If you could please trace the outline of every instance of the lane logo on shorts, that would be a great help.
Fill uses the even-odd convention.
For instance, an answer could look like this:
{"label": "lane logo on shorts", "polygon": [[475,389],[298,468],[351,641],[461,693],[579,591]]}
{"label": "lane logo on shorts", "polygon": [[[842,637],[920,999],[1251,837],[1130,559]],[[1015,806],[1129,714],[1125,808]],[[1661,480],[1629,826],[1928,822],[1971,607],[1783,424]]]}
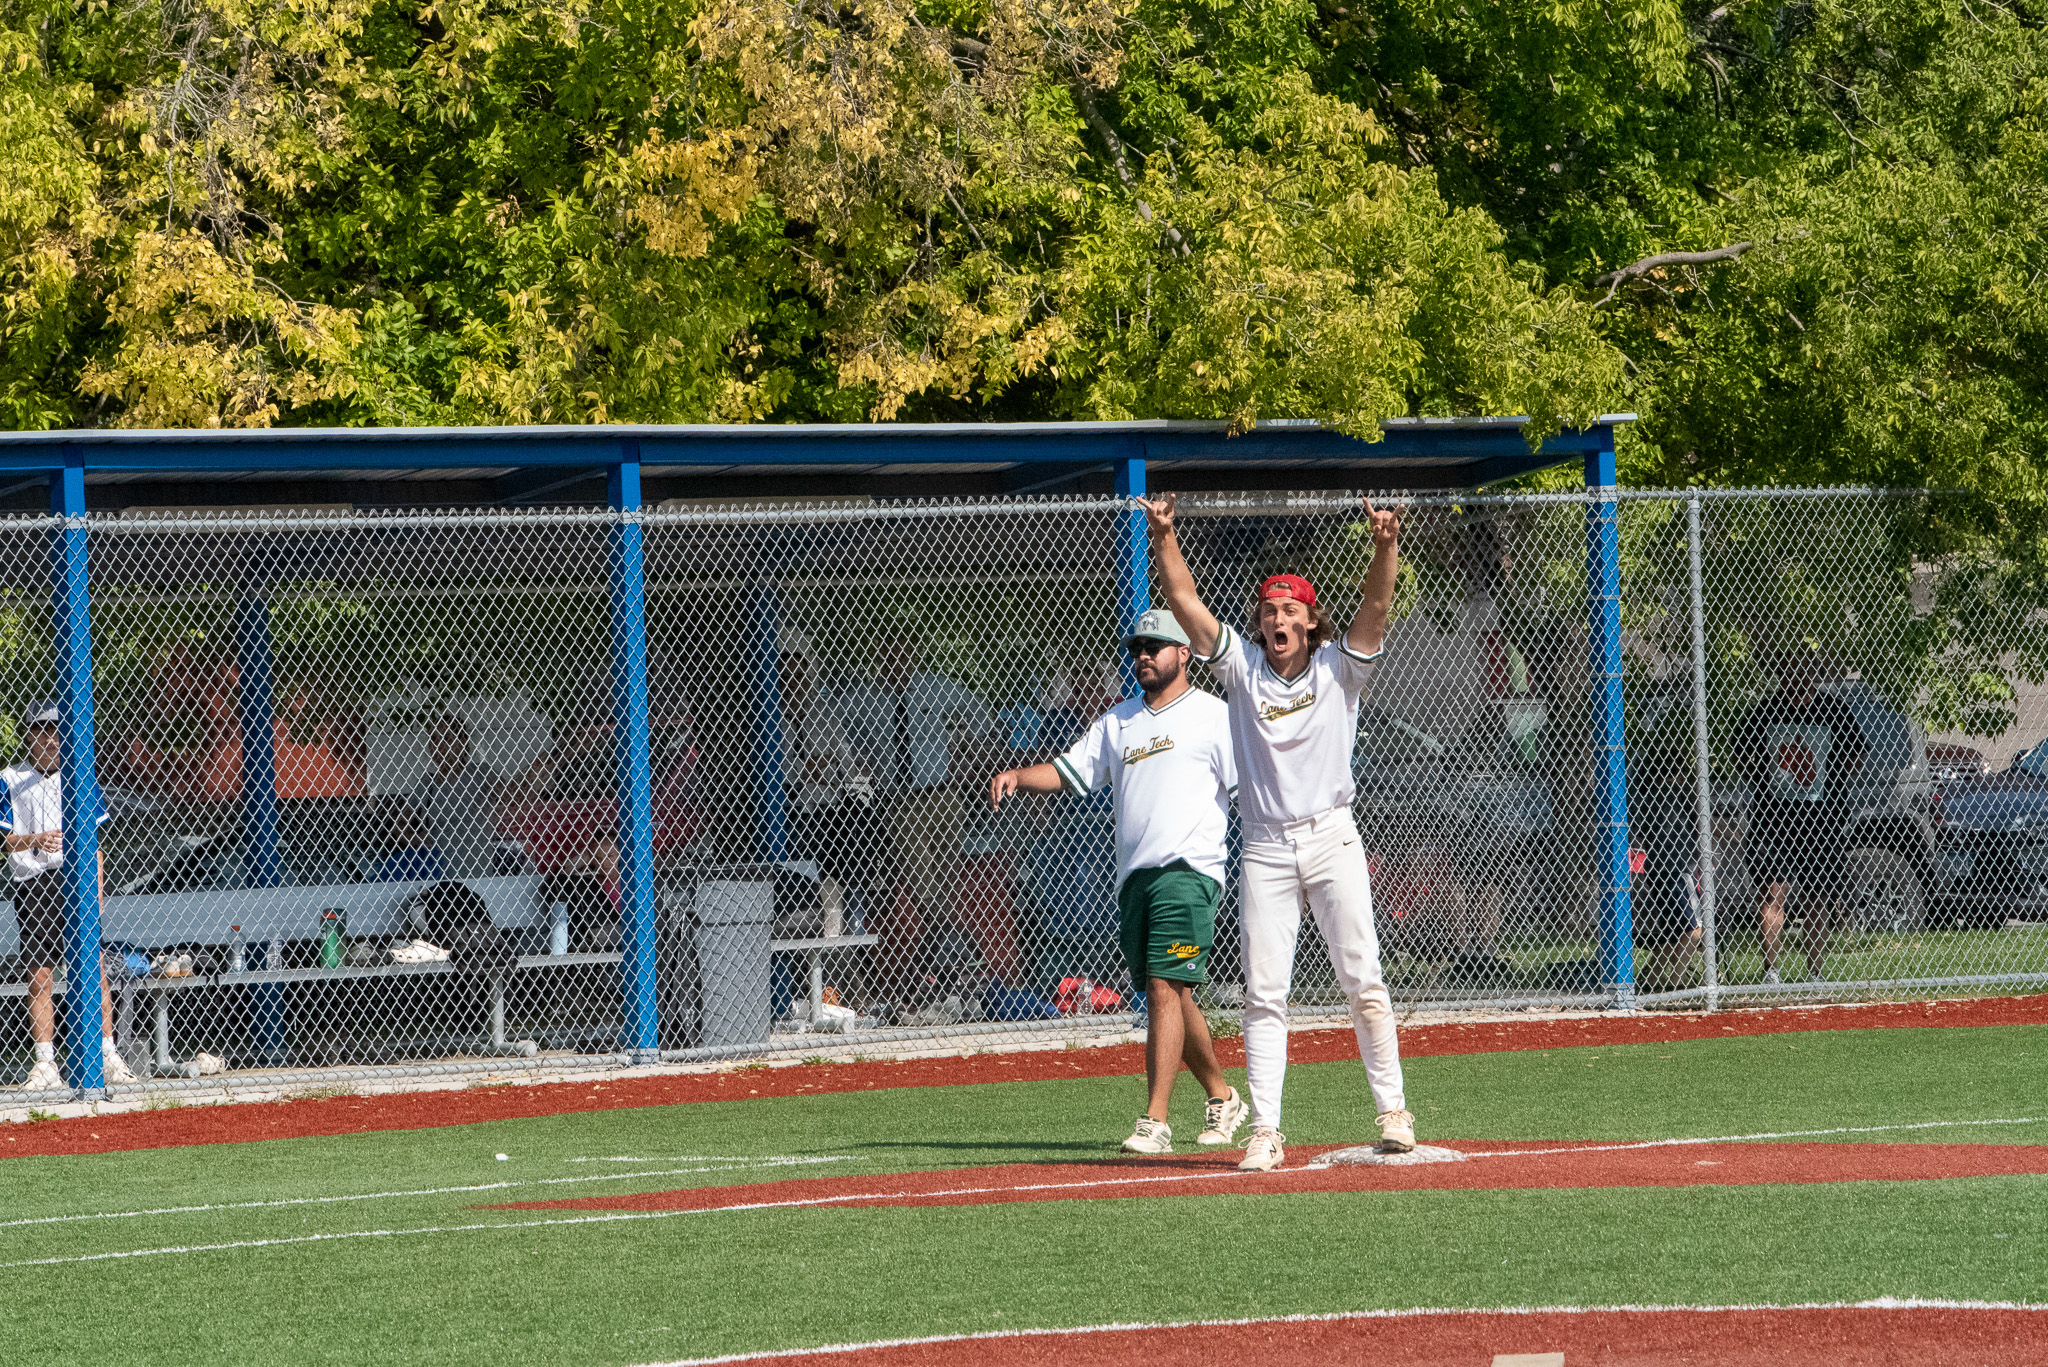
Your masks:
{"label": "lane logo on shorts", "polygon": [[1317,700],[1317,695],[1312,691],[1295,700],[1284,704],[1263,703],[1258,707],[1258,714],[1261,720],[1267,722],[1276,721],[1313,706]]}
{"label": "lane logo on shorts", "polygon": [[1128,747],[1123,753],[1123,761],[1126,766],[1133,765],[1147,758],[1173,750],[1176,744],[1170,736],[1160,736],[1142,746]]}
{"label": "lane logo on shorts", "polygon": [[1169,952],[1177,958],[1183,960],[1187,960],[1199,956],[1203,952],[1200,946],[1187,943],[1183,941],[1175,940],[1169,946]]}

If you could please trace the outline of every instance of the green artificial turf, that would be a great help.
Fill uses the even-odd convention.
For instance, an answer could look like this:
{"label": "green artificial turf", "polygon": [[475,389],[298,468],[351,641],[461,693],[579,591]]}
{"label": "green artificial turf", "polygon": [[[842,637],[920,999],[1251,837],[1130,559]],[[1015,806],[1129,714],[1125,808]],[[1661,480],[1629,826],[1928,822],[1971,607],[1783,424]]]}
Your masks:
{"label": "green artificial turf", "polygon": [[[1837,930],[1830,936],[1824,975],[1831,982],[1877,982],[1912,979],[2009,975],[2016,978],[2048,972],[2048,923],[2032,922],[2005,928],[1968,930],[1934,925],[1912,932]],[[1509,965],[1505,977],[1496,976],[1484,984],[1492,995],[1545,991],[1553,964],[1597,958],[1599,948],[1591,939],[1574,941],[1545,936],[1526,940],[1506,939],[1498,947]],[[1718,956],[1720,982],[1729,985],[1754,985],[1762,980],[1761,943],[1752,917],[1721,925]],[[1464,986],[1454,976],[1456,961],[1396,957],[1387,962],[1388,982],[1398,990],[1434,997],[1437,988]],[[1796,926],[1785,939],[1783,964],[1788,979],[1805,970],[1803,931]],[[1634,958],[1636,982],[1644,982],[1652,969],[1652,953],[1639,949]],[[1326,1004],[1342,1002],[1333,982],[1327,983]],[[1698,985],[1698,968],[1695,960],[1692,985]]]}
{"label": "green artificial turf", "polygon": [[[1818,1186],[1184,1197],[929,1209],[769,1211],[323,1242],[1,1270],[0,1361],[22,1360],[57,1322],[106,1362],[623,1362],[850,1339],[1129,1319],[1177,1319],[1391,1306],[1857,1299],[1883,1295],[2048,1301],[2048,1178]],[[157,1247],[551,1217],[475,1209],[485,1203],[814,1176],[1103,1156],[1139,1106],[1139,1083],[1123,1078],[872,1092],[581,1114],[438,1129],[0,1163],[0,1221],[231,1201],[266,1201],[692,1167],[691,1156],[804,1155],[848,1160],[798,1168],[694,1173],[505,1190],[0,1227],[0,1263]],[[1638,1139],[2048,1115],[2048,1030],[2007,1028],[1838,1032],[1411,1060],[1409,1090],[1426,1138]],[[1356,1063],[1298,1066],[1290,1073],[1288,1131],[1295,1144],[1365,1139],[1370,1105]],[[1879,1141],[2048,1143],[2048,1123],[1835,1136]],[[1176,1131],[1197,1129],[1196,1095],[1183,1084]],[[616,1166],[569,1160],[621,1157],[651,1160]],[[1160,1258],[1162,1234],[1185,1255]]]}

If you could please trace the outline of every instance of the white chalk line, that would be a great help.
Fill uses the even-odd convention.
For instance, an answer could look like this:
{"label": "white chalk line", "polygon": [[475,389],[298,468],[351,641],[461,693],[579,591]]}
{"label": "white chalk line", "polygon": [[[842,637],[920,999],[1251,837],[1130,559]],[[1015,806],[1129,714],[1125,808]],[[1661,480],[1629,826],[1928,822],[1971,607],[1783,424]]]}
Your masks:
{"label": "white chalk line", "polygon": [[1024,1190],[1059,1190],[1098,1186],[1125,1186],[1143,1182],[1206,1180],[1257,1176],[1227,1171],[1022,1187],[963,1188],[937,1192],[904,1191],[857,1193],[801,1200],[744,1203],[690,1210],[615,1212],[588,1216],[343,1232],[72,1255],[0,1263],[0,1270],[336,1241],[354,1239],[534,1228],[799,1208],[918,1197],[994,1194]]}
{"label": "white chalk line", "polygon": [[[53,1265],[351,1239],[543,1227],[854,1204],[864,1202],[1037,1191],[1050,1191],[1255,1178],[1261,1174],[1226,1170],[1098,1179],[1088,1181],[926,1191],[904,1190],[852,1193],[799,1200],[742,1203],[691,1210],[623,1212],[581,1217],[349,1232],[75,1255],[0,1263],[0,1269]],[[1476,1153],[1468,1157],[1518,1157],[1539,1154],[1600,1152],[1615,1149],[1665,1147],[1845,1133],[1869,1133],[1963,1126],[2043,1123],[2033,1118],[2003,1120],[1932,1122],[1708,1138],[1661,1140],[1625,1145]]]}
{"label": "white chalk line", "polygon": [[[1463,1151],[1466,1158],[1507,1158],[1564,1154],[1624,1151],[1671,1147],[1817,1137],[1833,1135],[1912,1131],[1969,1127],[2022,1125],[2048,1123],[2048,1117],[1979,1120],[1919,1122],[1876,1126],[1844,1127],[1798,1131],[1769,1132],[1713,1137],[1678,1138],[1599,1145],[1575,1145],[1546,1149],[1491,1151]],[[1312,1161],[1304,1168],[1324,1168],[1332,1165]]]}
{"label": "white chalk line", "polygon": [[0,1263],[0,1269],[50,1266],[170,1255],[246,1249],[373,1238],[598,1223],[661,1218],[709,1212],[669,1211],[665,1212],[627,1212],[522,1222],[488,1222],[460,1225],[354,1231],[224,1242],[214,1244],[175,1246],[56,1257]]}
{"label": "white chalk line", "polygon": [[[630,1180],[635,1178],[751,1170],[860,1160],[854,1156],[775,1157],[756,1159],[714,1158],[649,1159],[640,1161],[696,1162],[707,1166],[543,1179],[510,1180],[492,1183],[304,1198],[282,1198],[269,1200],[36,1217],[0,1221],[0,1229],[19,1227],[209,1212],[357,1202],[384,1199],[474,1193],[537,1186]],[[590,1160],[572,1159],[564,1161],[581,1162]]]}
{"label": "white chalk line", "polygon": [[699,1155],[677,1156],[584,1156],[567,1158],[561,1161],[574,1164],[591,1163],[683,1163],[776,1161],[772,1158],[748,1159]]}
{"label": "white chalk line", "polygon": [[1683,1312],[1705,1314],[1766,1311],[1808,1311],[1854,1309],[1897,1310],[1952,1309],[1975,1311],[2048,1312],[2048,1304],[1883,1297],[1863,1301],[1773,1304],[1456,1307],[1433,1307],[1292,1314],[1266,1317],[1148,1322],[1117,1322],[1066,1328],[1024,1328],[834,1344],[650,1363],[643,1367],[702,1367],[894,1348],[980,1341],[1109,1333],[1401,1319],[1441,1316],[1633,1314]]}

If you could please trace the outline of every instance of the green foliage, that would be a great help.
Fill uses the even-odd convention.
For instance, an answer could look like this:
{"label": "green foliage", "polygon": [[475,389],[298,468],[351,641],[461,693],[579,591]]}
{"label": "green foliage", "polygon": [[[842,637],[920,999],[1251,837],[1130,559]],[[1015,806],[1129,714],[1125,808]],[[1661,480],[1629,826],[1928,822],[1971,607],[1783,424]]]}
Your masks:
{"label": "green foliage", "polygon": [[[1535,435],[1622,405],[1643,413],[1622,454],[1632,483],[1847,482],[1948,490],[1901,553],[1975,568],[1953,606],[2048,585],[2048,38],[2038,0],[1633,1],[1270,0],[1172,5],[1146,0],[465,0],[417,8],[388,0],[0,2],[0,420],[9,426],[1181,416],[1311,416],[1367,436],[1392,413],[1529,412]],[[1716,260],[1641,262],[1726,249]]]}
{"label": "green foliage", "polygon": [[227,0],[151,0],[119,6],[0,0],[0,420],[10,426],[839,419],[929,415],[1320,417],[1367,436],[1390,413],[1527,410],[1545,431],[1614,404],[1622,368],[1586,301],[1514,261],[1485,210],[1446,201],[1431,171],[1398,164],[1374,113],[1321,81],[1315,12],[1289,0],[1195,9],[1076,0],[820,5],[774,0],[466,0],[419,9],[382,0],[316,0],[280,9]]}

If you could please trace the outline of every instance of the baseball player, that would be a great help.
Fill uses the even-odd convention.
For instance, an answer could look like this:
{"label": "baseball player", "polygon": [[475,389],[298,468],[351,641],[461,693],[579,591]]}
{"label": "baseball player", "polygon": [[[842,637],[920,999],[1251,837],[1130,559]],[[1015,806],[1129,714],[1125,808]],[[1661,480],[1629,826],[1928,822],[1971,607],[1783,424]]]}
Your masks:
{"label": "baseball player", "polygon": [[1287,1006],[1301,914],[1305,904],[1326,940],[1332,968],[1350,1004],[1358,1044],[1373,1096],[1384,1152],[1407,1152],[1415,1146],[1413,1116],[1406,1108],[1393,1013],[1380,962],[1366,856],[1350,808],[1354,790],[1351,762],[1360,701],[1381,652],[1396,585],[1398,521],[1394,513],[1363,507],[1376,544],[1359,608],[1341,636],[1306,578],[1277,573],[1259,586],[1246,635],[1220,623],[1202,602],[1176,539],[1174,494],[1145,503],[1163,593],[1195,649],[1223,686],[1230,714],[1242,826],[1241,929],[1246,977],[1244,1032],[1253,1128],[1240,1168],[1269,1171],[1284,1163],[1281,1106],[1287,1051]]}
{"label": "baseball player", "polygon": [[[19,927],[22,963],[30,969],[27,1005],[37,1059],[24,1085],[28,1091],[60,1090],[66,1085],[55,1061],[54,969],[62,962],[64,942],[64,901],[61,870],[64,860],[59,712],[55,703],[38,703],[28,709],[24,739],[27,762],[0,770],[0,843],[4,843],[12,898]],[[107,1082],[126,1083],[137,1079],[115,1047],[111,997],[103,966],[100,974],[103,1074]],[[103,892],[104,857],[95,871],[96,895]],[[102,824],[108,819],[103,803],[97,803],[96,822]]]}
{"label": "baseball player", "polygon": [[1094,793],[1107,783],[1113,792],[1121,948],[1134,982],[1146,984],[1149,1009],[1147,1045],[1148,1106],[1122,1148],[1136,1154],[1166,1154],[1173,1151],[1167,1104],[1182,1061],[1208,1097],[1198,1144],[1228,1145],[1246,1117],[1239,1093],[1224,1082],[1204,1016],[1193,999],[1193,986],[1205,982],[1226,865],[1226,825],[1235,781],[1228,712],[1222,700],[1188,685],[1189,637],[1172,614],[1156,609],[1141,615],[1126,643],[1142,693],[1103,712],[1071,749],[1051,762],[996,773],[989,784],[992,807],[1017,791]]}

